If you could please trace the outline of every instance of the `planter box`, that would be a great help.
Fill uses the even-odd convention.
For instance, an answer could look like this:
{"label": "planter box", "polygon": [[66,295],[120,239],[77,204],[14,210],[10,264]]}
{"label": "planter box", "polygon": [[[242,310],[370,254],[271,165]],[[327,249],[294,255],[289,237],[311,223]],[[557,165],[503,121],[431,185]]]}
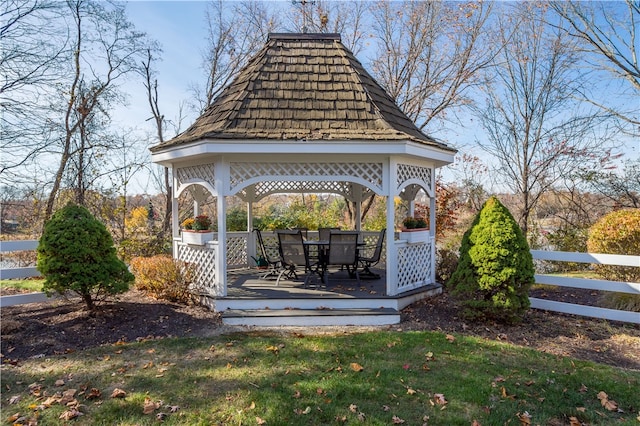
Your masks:
{"label": "planter box", "polygon": [[182,230],[182,242],[187,244],[196,245],[203,245],[207,242],[213,240],[214,232],[204,231],[200,231]]}
{"label": "planter box", "polygon": [[411,244],[420,243],[424,243],[430,240],[430,233],[428,229],[412,229],[410,230],[405,230],[401,231],[399,236],[400,240],[405,240]]}

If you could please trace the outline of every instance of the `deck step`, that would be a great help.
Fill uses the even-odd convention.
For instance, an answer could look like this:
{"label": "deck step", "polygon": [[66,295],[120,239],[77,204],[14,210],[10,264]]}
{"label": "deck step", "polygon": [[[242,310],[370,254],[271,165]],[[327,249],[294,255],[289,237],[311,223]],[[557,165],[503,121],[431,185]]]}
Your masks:
{"label": "deck step", "polygon": [[222,312],[222,321],[226,325],[279,326],[342,326],[352,325],[363,326],[388,325],[400,323],[400,314],[397,310],[390,308],[353,308],[349,309],[248,309],[244,310],[230,309]]}

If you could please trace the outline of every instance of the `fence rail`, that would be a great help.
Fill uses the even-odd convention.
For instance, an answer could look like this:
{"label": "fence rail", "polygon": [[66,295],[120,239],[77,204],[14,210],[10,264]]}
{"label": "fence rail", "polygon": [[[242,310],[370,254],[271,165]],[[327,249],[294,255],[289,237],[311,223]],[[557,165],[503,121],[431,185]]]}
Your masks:
{"label": "fence rail", "polygon": [[[36,250],[38,244],[38,240],[21,240],[19,241],[0,241],[0,253],[5,253],[19,251],[25,251]],[[19,267],[17,268],[0,268],[0,279],[26,278],[39,276],[40,274],[35,267]]]}
{"label": "fence rail", "polygon": [[[595,307],[536,298],[530,298],[531,307],[539,309],[571,314],[640,324],[640,312],[635,312]],[[640,283],[601,280],[595,279],[575,278],[544,274],[535,274],[535,280],[537,284],[544,284],[564,287],[579,288],[591,290],[606,291],[640,295]],[[622,266],[640,267],[640,256],[582,253],[552,251],[530,250],[534,259],[568,262],[611,265]]]}

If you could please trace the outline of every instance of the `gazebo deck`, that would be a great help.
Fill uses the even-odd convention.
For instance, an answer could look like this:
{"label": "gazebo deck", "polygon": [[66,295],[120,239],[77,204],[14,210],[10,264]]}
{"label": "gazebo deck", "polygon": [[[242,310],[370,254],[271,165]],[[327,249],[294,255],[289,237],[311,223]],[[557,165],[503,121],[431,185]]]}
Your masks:
{"label": "gazebo deck", "polygon": [[241,325],[273,326],[290,325],[385,325],[399,323],[401,309],[419,300],[439,294],[442,286],[434,284],[393,296],[386,296],[384,269],[371,269],[382,276],[378,279],[361,279],[360,286],[355,279],[349,278],[346,271],[331,271],[328,286],[321,285],[319,277],[313,277],[308,286],[304,288],[304,275],[300,275],[298,280],[283,279],[276,287],[276,279],[262,279],[263,270],[249,269],[229,270],[227,277],[228,281],[227,296],[209,299],[207,304],[215,304],[215,310],[222,312],[223,321],[228,324]]}
{"label": "gazebo deck", "polygon": [[288,299],[303,298],[351,298],[374,299],[386,296],[386,278],[384,269],[373,269],[381,277],[377,279],[361,279],[359,286],[356,280],[349,277],[346,271],[331,271],[326,287],[316,275],[309,280],[308,286],[304,288],[304,281],[305,275],[299,273],[297,281],[283,278],[276,287],[276,276],[264,279],[259,277],[265,273],[265,270],[249,269],[228,270],[228,279],[227,298],[271,298],[284,298]]}

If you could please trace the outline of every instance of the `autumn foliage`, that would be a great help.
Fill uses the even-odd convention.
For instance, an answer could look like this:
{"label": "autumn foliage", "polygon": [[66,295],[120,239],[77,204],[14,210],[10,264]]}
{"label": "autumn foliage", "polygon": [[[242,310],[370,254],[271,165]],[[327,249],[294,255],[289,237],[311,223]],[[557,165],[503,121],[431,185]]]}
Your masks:
{"label": "autumn foliage", "polygon": [[457,267],[447,284],[466,308],[465,313],[471,318],[490,318],[509,323],[518,322],[530,305],[528,294],[530,286],[534,283],[534,268],[529,246],[520,228],[509,211],[500,202],[496,197],[490,197],[476,216],[470,228],[463,236],[460,251],[460,259]]}
{"label": "autumn foliage", "polygon": [[126,292],[134,278],[125,265],[117,256],[112,238],[104,225],[92,216],[86,208],[71,203],[55,213],[45,225],[37,250],[37,267],[46,279],[42,289],[47,293],[56,292],[62,294],[69,291],[79,294],[90,310],[94,308],[94,302],[101,297]]}
{"label": "autumn foliage", "polygon": [[135,284],[136,288],[156,298],[174,302],[187,303],[191,302],[193,298],[192,288],[194,272],[193,267],[184,262],[174,259],[169,255],[158,255],[150,257],[137,257],[132,259],[130,265],[135,277]]}
{"label": "autumn foliage", "polygon": [[[631,255],[640,255],[640,209],[623,209],[607,214],[599,220],[590,228],[587,246],[589,253],[597,253]],[[640,268],[628,266],[596,265],[594,271],[605,279],[613,281],[619,281],[640,282]]]}

